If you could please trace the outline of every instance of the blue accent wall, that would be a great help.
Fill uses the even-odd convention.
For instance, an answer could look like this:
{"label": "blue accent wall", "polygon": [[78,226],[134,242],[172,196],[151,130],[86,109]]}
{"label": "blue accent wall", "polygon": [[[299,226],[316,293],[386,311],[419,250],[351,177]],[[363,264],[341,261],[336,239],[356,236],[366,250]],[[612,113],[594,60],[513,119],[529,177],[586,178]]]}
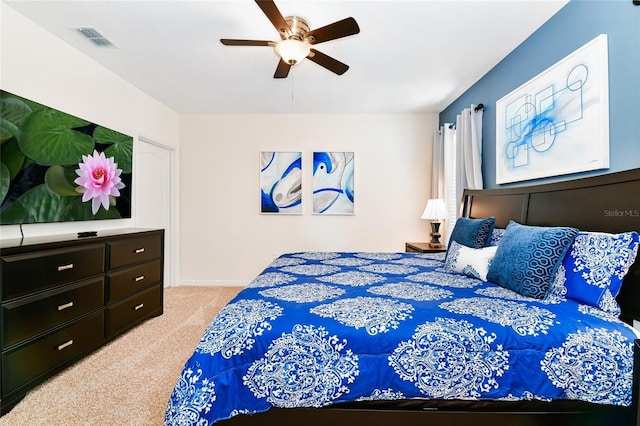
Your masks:
{"label": "blue accent wall", "polygon": [[[483,175],[485,188],[535,184],[626,170],[640,167],[640,6],[635,6],[631,0],[572,0],[526,40],[456,100],[440,113],[439,119],[440,125],[455,122],[457,113],[472,104],[484,103],[483,128]],[[607,169],[503,185],[497,185],[495,175],[496,101],[588,42],[600,34],[608,34],[609,76],[609,101],[610,167]]]}

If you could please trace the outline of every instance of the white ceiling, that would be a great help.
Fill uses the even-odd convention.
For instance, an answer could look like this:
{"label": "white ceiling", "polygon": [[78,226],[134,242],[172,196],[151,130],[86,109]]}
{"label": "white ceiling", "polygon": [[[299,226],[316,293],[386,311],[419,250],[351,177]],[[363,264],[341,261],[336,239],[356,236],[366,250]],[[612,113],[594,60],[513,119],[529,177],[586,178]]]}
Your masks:
{"label": "white ceiling", "polygon": [[[231,47],[220,44],[219,38],[278,40],[278,33],[253,0],[219,1],[7,1],[2,1],[95,60],[143,91],[179,113],[325,113],[440,112],[566,4],[568,0],[521,0],[323,1],[275,1],[283,16],[297,15],[307,20],[312,30],[350,16],[356,19],[361,31],[356,35],[315,45],[318,50],[349,65],[350,69],[341,77],[307,60],[293,67],[287,79],[272,78],[279,58],[271,47]],[[114,43],[118,48],[99,48],[71,28],[93,26]]]}

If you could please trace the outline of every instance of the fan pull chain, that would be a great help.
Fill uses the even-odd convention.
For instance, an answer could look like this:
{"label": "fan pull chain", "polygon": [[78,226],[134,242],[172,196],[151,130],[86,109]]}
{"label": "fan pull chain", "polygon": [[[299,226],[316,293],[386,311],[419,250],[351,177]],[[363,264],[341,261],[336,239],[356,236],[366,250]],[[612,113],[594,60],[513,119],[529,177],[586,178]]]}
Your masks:
{"label": "fan pull chain", "polygon": [[294,79],[295,73],[292,73],[290,77],[290,82],[291,94],[290,98],[291,104],[291,112],[294,112]]}

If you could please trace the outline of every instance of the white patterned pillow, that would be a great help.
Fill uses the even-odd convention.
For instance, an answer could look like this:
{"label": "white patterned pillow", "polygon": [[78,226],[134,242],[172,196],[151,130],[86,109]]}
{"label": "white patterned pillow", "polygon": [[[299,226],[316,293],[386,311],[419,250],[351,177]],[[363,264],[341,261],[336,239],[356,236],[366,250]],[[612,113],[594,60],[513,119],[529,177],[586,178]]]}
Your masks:
{"label": "white patterned pillow", "polygon": [[497,246],[504,235],[506,230],[507,229],[501,228],[494,228],[490,239],[489,246]]}
{"label": "white patterned pillow", "polygon": [[[620,315],[620,309],[615,299],[621,288],[623,279],[636,258],[639,242],[639,235],[635,232],[629,232],[618,234],[612,234],[596,232],[579,232],[563,260],[562,267],[558,269],[558,274],[563,274],[563,277],[556,276],[556,287],[553,292],[582,303],[593,306],[611,314]],[[560,288],[562,281],[564,281],[564,288]]]}
{"label": "white patterned pillow", "polygon": [[455,241],[452,241],[448,251],[445,264],[445,268],[449,271],[458,272],[481,280],[486,282],[489,266],[495,255],[498,246],[491,246],[477,249],[468,247]]}

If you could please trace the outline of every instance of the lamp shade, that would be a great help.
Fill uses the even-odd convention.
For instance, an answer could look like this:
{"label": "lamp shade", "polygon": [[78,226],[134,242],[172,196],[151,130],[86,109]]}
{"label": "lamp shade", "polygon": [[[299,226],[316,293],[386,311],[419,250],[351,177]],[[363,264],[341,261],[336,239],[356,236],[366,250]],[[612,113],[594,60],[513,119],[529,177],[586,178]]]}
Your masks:
{"label": "lamp shade", "polygon": [[441,220],[447,218],[447,213],[445,204],[443,199],[429,199],[427,203],[423,213],[421,217],[422,219]]}
{"label": "lamp shade", "polygon": [[276,44],[275,49],[278,54],[285,62],[291,65],[294,65],[300,62],[309,55],[311,47],[309,43],[292,39],[288,39],[280,41]]}

